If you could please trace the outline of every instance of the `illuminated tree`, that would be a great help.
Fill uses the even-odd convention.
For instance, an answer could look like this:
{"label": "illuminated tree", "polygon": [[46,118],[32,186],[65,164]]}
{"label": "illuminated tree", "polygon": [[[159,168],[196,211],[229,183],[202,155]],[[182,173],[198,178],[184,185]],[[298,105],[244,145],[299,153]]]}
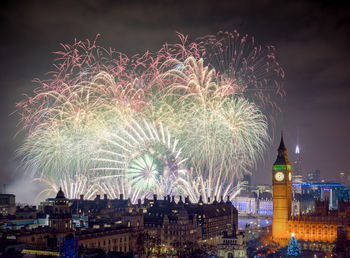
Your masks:
{"label": "illuminated tree", "polygon": [[294,234],[293,233],[289,243],[288,248],[288,256],[294,257],[298,257],[301,253],[301,250],[297,240],[294,236]]}

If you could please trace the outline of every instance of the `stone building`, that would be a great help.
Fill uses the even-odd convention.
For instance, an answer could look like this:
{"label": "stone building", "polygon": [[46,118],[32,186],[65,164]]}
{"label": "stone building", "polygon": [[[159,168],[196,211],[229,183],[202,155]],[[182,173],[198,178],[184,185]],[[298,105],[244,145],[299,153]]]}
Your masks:
{"label": "stone building", "polygon": [[338,199],[338,210],[329,210],[329,201],[326,197],[324,200],[316,199],[314,212],[304,215],[292,216],[291,209],[292,200],[291,195],[292,171],[287,156],[287,151],[284,145],[282,137],[278,152],[278,156],[273,168],[273,213],[272,236],[273,240],[283,246],[286,245],[293,233],[300,243],[302,247],[307,248],[317,245],[318,250],[330,251],[334,246],[334,244],[337,240],[337,234],[338,228],[343,228],[347,233],[347,238],[350,239],[350,202]]}
{"label": "stone building", "polygon": [[237,235],[238,234],[227,234],[225,231],[225,234],[219,237],[218,245],[217,246],[218,254],[218,258],[245,258],[247,257],[246,250],[247,250],[246,245],[246,241],[245,236],[243,232],[241,232]]}
{"label": "stone building", "polygon": [[49,227],[41,227],[30,230],[23,228],[21,230],[13,231],[8,231],[7,234],[12,235],[16,240],[20,242],[27,243],[27,247],[24,251],[24,253],[31,254],[43,254],[48,252],[52,254],[57,254],[59,242],[60,239],[63,239],[70,235],[74,236],[74,231],[72,227],[72,215],[69,206],[68,199],[66,199],[62,190],[60,189],[57,194],[49,216]]}
{"label": "stone building", "polygon": [[[172,250],[178,250],[194,244],[200,239],[200,229],[197,223],[197,214],[189,213],[186,207],[189,204],[183,202],[181,197],[177,204],[173,196],[171,200],[169,196],[163,200],[157,200],[157,196],[155,194],[153,200],[145,200],[145,204],[149,206],[146,213],[144,215],[144,224],[146,236],[146,247],[149,252],[169,253]],[[161,249],[160,246],[164,246]]]}
{"label": "stone building", "polygon": [[16,211],[15,196],[16,195],[10,194],[0,194],[0,215],[4,216],[11,215],[15,215]]}
{"label": "stone building", "polygon": [[339,209],[331,211],[328,209],[329,205],[329,199],[321,200],[317,199],[315,202],[315,212],[310,214],[297,216],[291,216],[288,221],[288,233],[290,234],[294,233],[296,238],[303,241],[301,244],[304,245],[309,246],[309,242],[318,243],[319,249],[326,251],[331,251],[337,239],[337,233],[339,228],[345,228],[346,235],[347,239],[350,239],[350,229],[349,225],[350,221],[350,203],[339,199]]}
{"label": "stone building", "polygon": [[49,227],[53,229],[54,231],[59,232],[64,232],[72,230],[72,214],[70,209],[68,200],[65,196],[61,188],[60,189],[56,196],[54,204],[49,216]]}
{"label": "stone building", "polygon": [[201,229],[201,239],[213,244],[217,244],[218,237],[225,232],[238,232],[238,211],[233,205],[227,197],[226,203],[221,196],[220,202],[216,201],[216,196],[214,200],[211,204],[209,197],[207,203],[203,203],[202,197],[197,204],[191,204],[187,206],[188,211],[193,214],[197,214],[197,221]]}
{"label": "stone building", "polygon": [[187,249],[195,248],[195,245],[202,244],[216,245],[219,237],[226,232],[237,232],[238,224],[238,212],[229,200],[225,203],[222,197],[220,203],[216,199],[211,203],[208,199],[208,203],[203,203],[202,198],[196,203],[191,203],[187,196],[184,201],[181,196],[176,204],[174,196],[167,196],[162,200],[158,200],[156,194],[152,200],[145,200],[147,211],[144,216],[145,231],[148,238],[147,241],[152,247],[152,249],[156,249],[161,246],[160,250],[153,250],[157,252],[165,253],[171,250],[184,251]]}
{"label": "stone building", "polygon": [[92,214],[92,227],[88,228],[78,229],[73,228],[72,220],[71,203],[66,199],[62,190],[60,189],[52,204],[47,207],[41,207],[45,210],[48,210],[50,214],[49,219],[49,226],[36,228],[31,230],[24,228],[17,230],[6,229],[2,231],[2,236],[8,238],[15,239],[19,242],[28,244],[22,252],[26,254],[49,255],[57,256],[60,243],[64,243],[65,239],[73,239],[78,245],[74,248],[89,249],[99,248],[105,251],[113,251],[125,253],[131,252],[143,254],[143,233],[144,229],[143,218],[143,210],[134,207],[128,207],[127,202],[118,200],[119,204],[123,203],[125,204],[118,207],[111,208],[106,207],[108,212],[104,209],[99,210],[100,213],[96,213]]}
{"label": "stone building", "polygon": [[78,237],[79,242],[79,246],[86,249],[94,249],[99,248],[105,251],[110,251],[126,253],[131,252],[140,252],[139,248],[141,243],[136,242],[140,241],[134,231],[129,228],[125,227],[111,226],[113,227],[100,227],[99,229],[93,228],[82,230],[78,230],[75,232],[75,236]]}

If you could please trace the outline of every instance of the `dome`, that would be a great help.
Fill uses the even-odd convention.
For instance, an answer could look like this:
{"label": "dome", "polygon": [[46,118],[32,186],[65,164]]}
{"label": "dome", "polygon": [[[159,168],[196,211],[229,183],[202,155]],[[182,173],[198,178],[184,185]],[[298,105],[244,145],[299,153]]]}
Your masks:
{"label": "dome", "polygon": [[64,193],[61,188],[61,186],[56,196],[56,199],[65,199],[65,197]]}

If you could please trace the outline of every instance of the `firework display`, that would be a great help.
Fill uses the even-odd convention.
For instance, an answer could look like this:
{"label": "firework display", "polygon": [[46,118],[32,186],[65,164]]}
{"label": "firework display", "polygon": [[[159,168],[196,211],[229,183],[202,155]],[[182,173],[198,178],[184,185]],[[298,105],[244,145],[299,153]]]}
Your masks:
{"label": "firework display", "polygon": [[[177,140],[172,137],[168,129],[163,127],[162,123],[156,125],[145,120],[139,122],[132,120],[124,124],[124,128],[120,129],[118,133],[111,133],[109,137],[104,139],[104,143],[99,150],[96,160],[96,167],[90,169],[99,173],[99,175],[112,173],[120,179],[114,182],[114,186],[108,192],[109,196],[114,196],[117,188],[118,194],[123,194],[130,197],[130,192],[138,193],[130,199],[137,201],[136,197],[143,197],[155,194],[164,195],[170,195],[179,193],[177,183],[179,179],[187,177],[186,163],[186,159],[182,158],[181,150]],[[101,177],[100,182],[106,181]]]}
{"label": "firework display", "polygon": [[26,169],[35,180],[45,183],[47,187],[41,194],[49,194],[61,186],[69,198],[76,198],[83,193],[87,198],[93,198],[96,193],[107,194],[113,198],[122,193],[134,202],[139,198],[147,197],[154,193],[161,195],[188,195],[191,201],[197,201],[201,195],[205,198],[224,195],[233,198],[239,188],[239,181],[245,173],[250,173],[269,141],[268,130],[272,110],[278,110],[278,102],[274,99],[284,95],[280,82],[283,77],[283,71],[276,60],[273,47],[255,45],[252,38],[235,33],[220,33],[188,42],[187,37],[180,35],[180,44],[165,44],[158,52],[130,57],[111,49],[107,50],[96,45],[96,41],[76,42],[72,45],[62,45],[64,50],[58,53],[51,79],[34,81],[40,85],[34,91],[34,96],[29,96],[17,104],[16,113],[20,115],[21,130],[28,134],[18,153]]}

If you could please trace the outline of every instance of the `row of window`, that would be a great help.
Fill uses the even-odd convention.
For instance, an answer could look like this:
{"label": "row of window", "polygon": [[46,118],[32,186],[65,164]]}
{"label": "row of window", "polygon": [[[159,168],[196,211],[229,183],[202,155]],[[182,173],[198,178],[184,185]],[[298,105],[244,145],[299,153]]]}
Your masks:
{"label": "row of window", "polygon": [[[131,246],[129,245],[128,247],[127,245],[121,246],[114,245],[113,247],[109,246],[108,246],[107,250],[111,251],[128,252],[131,250]],[[95,243],[91,243],[88,245],[86,244],[81,244],[81,247],[90,248],[95,248]],[[97,247],[100,248],[101,248],[100,242],[98,242]],[[106,249],[105,246],[104,249]]]}

